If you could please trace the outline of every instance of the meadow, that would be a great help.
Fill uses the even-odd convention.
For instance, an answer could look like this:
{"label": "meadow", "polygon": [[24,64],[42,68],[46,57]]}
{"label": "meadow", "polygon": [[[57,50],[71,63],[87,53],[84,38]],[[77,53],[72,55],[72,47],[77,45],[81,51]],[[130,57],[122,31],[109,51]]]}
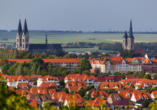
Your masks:
{"label": "meadow", "polygon": [[[121,33],[117,34],[119,33],[61,33],[49,32],[47,33],[48,43],[60,43],[65,44],[71,42],[91,42],[96,43],[107,42],[111,43],[118,42],[122,42],[122,40],[123,34]],[[135,40],[135,42],[157,42],[157,34],[134,34]],[[29,32],[30,39],[30,43],[45,43],[45,32]],[[4,38],[8,38],[9,40],[9,42],[15,42],[16,38],[16,36],[17,32],[0,32],[0,39]],[[95,38],[97,40],[88,40],[91,38]],[[2,41],[1,39],[0,41]]]}
{"label": "meadow", "polygon": [[[109,43],[122,42],[122,38],[124,34],[120,33],[61,33],[51,32],[47,32],[47,36],[48,42],[49,44],[56,43],[64,44],[72,42],[91,42],[96,43],[107,42]],[[45,37],[46,33],[44,32],[29,32],[29,41],[30,43],[39,44],[45,43]],[[135,42],[157,42],[157,34],[134,34],[135,40]],[[15,42],[16,40],[16,36],[17,32],[0,32],[0,42]],[[91,51],[96,52],[94,51],[105,52],[114,52],[111,50],[100,50],[96,47],[97,48],[64,48],[64,51],[76,51],[80,52]],[[3,41],[2,39],[4,38],[8,38],[8,41]],[[13,43],[4,43],[7,45],[11,45]],[[90,40],[88,39],[92,39],[95,38],[95,40]]]}

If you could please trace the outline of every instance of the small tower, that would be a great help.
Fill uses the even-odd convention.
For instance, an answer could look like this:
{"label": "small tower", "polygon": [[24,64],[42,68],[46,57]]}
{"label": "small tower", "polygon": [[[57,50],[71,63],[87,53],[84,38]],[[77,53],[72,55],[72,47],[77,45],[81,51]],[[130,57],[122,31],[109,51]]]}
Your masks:
{"label": "small tower", "polygon": [[21,41],[22,35],[22,31],[21,20],[19,18],[18,32],[17,30],[16,41],[16,46],[17,50],[21,50],[22,45]]}
{"label": "small tower", "polygon": [[29,49],[29,35],[27,25],[26,19],[25,19],[23,32],[22,37],[22,50],[24,50],[28,51]]}
{"label": "small tower", "polygon": [[47,46],[47,32],[46,30],[46,36],[45,43]]}
{"label": "small tower", "polygon": [[132,28],[132,20],[130,20],[130,26],[129,35],[127,39],[127,49],[130,50],[134,50],[134,38]]}
{"label": "small tower", "polygon": [[126,30],[123,37],[123,40],[122,45],[123,49],[127,49],[127,40],[128,36]]}

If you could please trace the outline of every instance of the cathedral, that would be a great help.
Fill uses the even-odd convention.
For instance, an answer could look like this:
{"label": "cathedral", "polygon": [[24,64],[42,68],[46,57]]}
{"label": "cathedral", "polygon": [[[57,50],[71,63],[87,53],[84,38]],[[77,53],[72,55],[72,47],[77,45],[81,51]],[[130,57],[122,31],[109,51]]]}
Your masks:
{"label": "cathedral", "polygon": [[132,22],[130,19],[130,26],[129,35],[128,37],[126,30],[123,37],[122,45],[123,49],[132,50],[133,52],[134,48],[134,38],[132,28]]}
{"label": "cathedral", "polygon": [[22,32],[21,20],[19,20],[18,31],[17,30],[16,41],[16,48],[19,50],[24,50],[34,52],[50,52],[52,53],[63,52],[61,45],[62,44],[48,44],[47,41],[47,34],[46,32],[45,44],[29,44],[29,35],[27,25],[26,19],[25,19],[23,31]]}

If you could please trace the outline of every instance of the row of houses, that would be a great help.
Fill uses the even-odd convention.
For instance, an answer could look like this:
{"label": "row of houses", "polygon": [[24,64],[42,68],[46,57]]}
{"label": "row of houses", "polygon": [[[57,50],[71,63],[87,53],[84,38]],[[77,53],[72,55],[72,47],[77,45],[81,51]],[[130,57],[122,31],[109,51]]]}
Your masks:
{"label": "row of houses", "polygon": [[92,67],[91,72],[94,73],[106,73],[110,72],[113,73],[117,72],[124,73],[130,71],[135,72],[139,71],[150,72],[157,72],[157,60],[152,60],[148,58],[142,57],[126,58],[120,57],[122,56],[104,56],[106,57],[99,58],[95,58],[89,59],[90,62]]}
{"label": "row of houses", "polygon": [[[157,87],[157,80],[153,80],[138,78],[135,76],[126,76],[126,79],[122,80],[120,76],[101,76],[95,77],[91,75],[81,74],[70,74],[65,77],[52,77],[48,75],[43,77],[40,75],[32,75],[31,77],[26,75],[13,76],[5,75],[1,74],[6,80],[10,90],[14,91],[18,94],[25,95],[27,96],[27,103],[28,103],[33,107],[37,106],[37,104],[43,106],[45,102],[49,101],[54,106],[58,108],[62,106],[74,106],[75,103],[76,105],[80,107],[89,106],[94,108],[95,107],[99,107],[102,105],[100,104],[105,104],[111,109],[115,109],[115,107],[121,107],[119,108],[124,109],[129,105],[133,106],[131,107],[133,108],[137,108],[142,105],[143,101],[147,99],[151,102],[153,102],[157,94],[157,91],[153,91],[152,93],[146,92],[139,90],[138,91],[139,87],[143,87],[141,88],[146,89],[151,85],[153,87]],[[70,93],[66,93],[62,91],[58,91],[58,88],[60,84],[59,81],[60,79],[64,79],[65,84],[65,88],[67,88],[69,92]],[[84,102],[83,100],[83,96],[82,98],[78,92],[82,89],[86,95],[89,94],[94,99]],[[108,90],[114,90],[114,93],[108,94],[105,91]],[[37,85],[33,85],[33,79],[37,79]],[[86,87],[90,86],[93,85],[94,87],[87,91]],[[18,88],[17,90],[14,90],[13,87]]]}

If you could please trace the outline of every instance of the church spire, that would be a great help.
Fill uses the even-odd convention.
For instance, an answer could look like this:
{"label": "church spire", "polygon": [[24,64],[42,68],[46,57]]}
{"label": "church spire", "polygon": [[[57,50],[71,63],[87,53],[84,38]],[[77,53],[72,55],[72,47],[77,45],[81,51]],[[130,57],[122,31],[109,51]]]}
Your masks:
{"label": "church spire", "polygon": [[18,31],[19,37],[22,32],[21,20],[19,19]]}
{"label": "church spire", "polygon": [[46,30],[46,35],[45,44],[47,44],[47,32]]}
{"label": "church spire", "polygon": [[129,38],[134,38],[132,28],[132,20],[130,20],[130,27],[129,34]]}
{"label": "church spire", "polygon": [[25,36],[27,32],[28,34],[28,31],[26,19],[25,18],[24,29],[23,31],[24,33]]}

